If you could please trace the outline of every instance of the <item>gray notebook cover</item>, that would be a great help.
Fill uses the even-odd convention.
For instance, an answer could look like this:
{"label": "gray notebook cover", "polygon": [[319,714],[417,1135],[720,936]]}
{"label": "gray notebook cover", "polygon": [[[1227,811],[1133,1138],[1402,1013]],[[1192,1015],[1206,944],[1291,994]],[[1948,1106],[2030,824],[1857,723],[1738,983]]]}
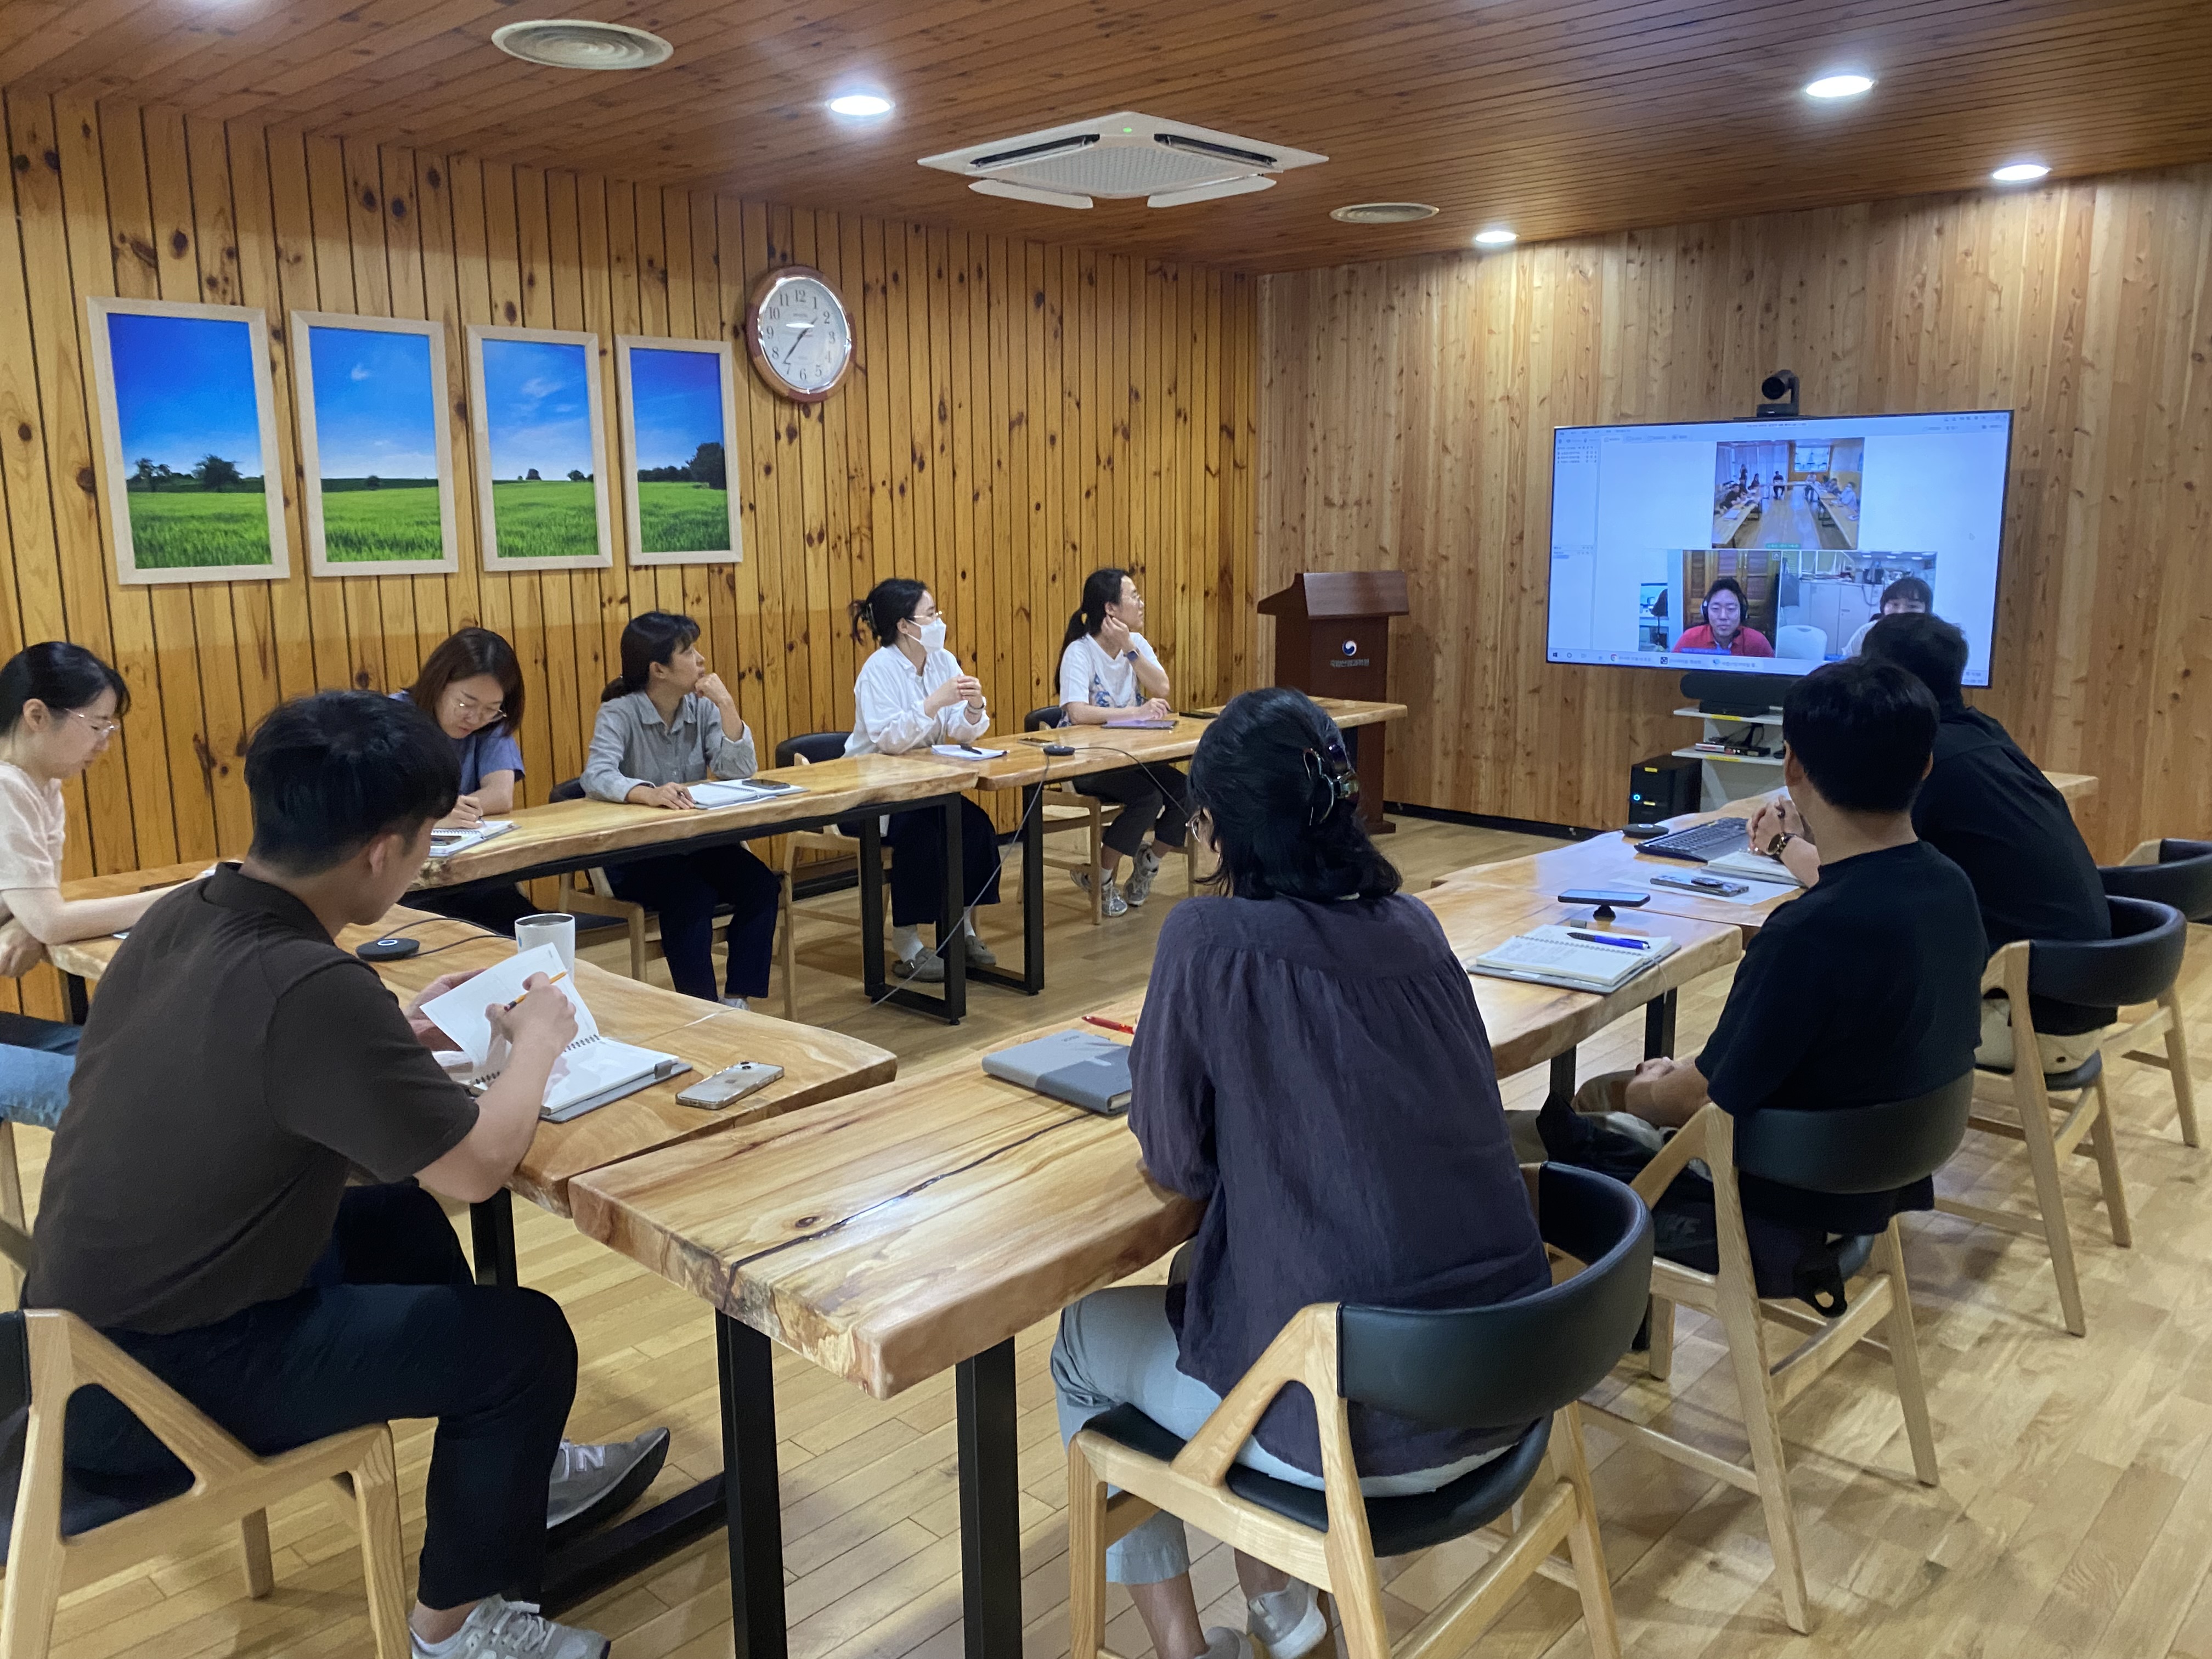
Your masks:
{"label": "gray notebook cover", "polygon": [[1118,1115],[1127,1110],[1132,1090],[1129,1048],[1103,1036],[1082,1032],[1064,1032],[982,1056],[982,1066],[987,1073],[1034,1090],[1052,1098],[1102,1115]]}

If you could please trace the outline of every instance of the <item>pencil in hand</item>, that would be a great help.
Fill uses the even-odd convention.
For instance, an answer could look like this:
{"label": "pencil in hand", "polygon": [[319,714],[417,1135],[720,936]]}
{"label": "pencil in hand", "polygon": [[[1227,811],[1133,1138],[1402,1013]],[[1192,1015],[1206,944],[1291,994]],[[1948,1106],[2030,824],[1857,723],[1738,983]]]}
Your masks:
{"label": "pencil in hand", "polygon": [[[504,1006],[504,1011],[511,1012],[535,989],[542,988],[532,987],[525,989],[521,994]],[[558,983],[567,976],[567,970],[556,971],[544,983],[548,987]]]}

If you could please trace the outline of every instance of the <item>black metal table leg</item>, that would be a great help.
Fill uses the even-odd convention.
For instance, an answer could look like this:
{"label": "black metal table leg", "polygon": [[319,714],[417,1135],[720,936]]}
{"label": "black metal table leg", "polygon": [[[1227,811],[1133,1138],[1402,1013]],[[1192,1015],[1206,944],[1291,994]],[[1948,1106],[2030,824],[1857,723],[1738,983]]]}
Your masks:
{"label": "black metal table leg", "polygon": [[1030,785],[1024,788],[1023,818],[1020,834],[1024,959],[1020,973],[971,964],[968,971],[971,979],[1036,996],[1044,987],[1044,858],[1042,785]]}
{"label": "black metal table leg", "polygon": [[476,1280],[479,1285],[515,1287],[520,1284],[511,1193],[504,1188],[489,1198],[470,1206]]}
{"label": "black metal table leg", "polygon": [[1644,1054],[1646,1059],[1671,1056],[1674,1048],[1678,999],[1676,990],[1670,989],[1645,1006],[1645,1036]]}
{"label": "black metal table leg", "polygon": [[881,1000],[887,988],[883,940],[883,875],[881,825],[878,815],[868,813],[859,823],[859,850],[857,857],[865,990],[871,1002]]}
{"label": "black metal table leg", "polygon": [[1022,1651],[1021,1563],[1014,1346],[1011,1340],[959,1364],[956,1370],[964,1636],[966,1659],[1019,1659]]}
{"label": "black metal table leg", "polygon": [[[877,815],[870,814],[859,822],[860,896],[864,983],[871,1004],[890,1004],[925,1012],[957,1024],[964,1015],[967,971],[963,929],[956,927],[951,942],[947,941],[945,916],[957,922],[965,905],[961,894],[963,871],[959,795],[943,802],[947,822],[945,886],[937,938],[945,971],[942,996],[927,994],[908,985],[889,985],[883,945],[882,859],[881,827]],[[930,803],[922,802],[908,810],[929,811]]]}
{"label": "black metal table leg", "polygon": [[87,983],[82,975],[64,973],[62,976],[66,1004],[68,1023],[82,1026],[88,1015],[88,994]]}
{"label": "black metal table leg", "polygon": [[945,883],[937,939],[945,969],[944,1014],[949,1024],[957,1024],[964,1018],[967,965],[964,877],[963,797],[955,795],[945,802]]}
{"label": "black metal table leg", "polygon": [[1547,1108],[1571,1109],[1577,1085],[1577,1049],[1571,1047],[1550,1060],[1549,1089],[1546,1103]]}
{"label": "black metal table leg", "polygon": [[717,1311],[716,1323],[735,1659],[784,1659],[787,1638],[773,1382],[773,1345],[769,1338]]}

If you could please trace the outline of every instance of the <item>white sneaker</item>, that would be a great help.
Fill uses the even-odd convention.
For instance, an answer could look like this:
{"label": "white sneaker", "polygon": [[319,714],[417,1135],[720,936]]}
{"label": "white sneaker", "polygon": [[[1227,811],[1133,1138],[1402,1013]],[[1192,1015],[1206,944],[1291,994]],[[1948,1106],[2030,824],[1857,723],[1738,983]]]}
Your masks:
{"label": "white sneaker", "polygon": [[1320,1607],[1317,1589],[1295,1578],[1285,1589],[1248,1599],[1248,1629],[1252,1638],[1264,1644],[1270,1659],[1301,1659],[1324,1641],[1328,1632],[1328,1618]]}
{"label": "white sneaker", "polygon": [[738,1011],[749,1012],[749,1000],[744,997],[735,996],[726,996],[720,1000],[723,1006]]}
{"label": "white sneaker", "polygon": [[495,1595],[478,1603],[456,1636],[434,1646],[410,1632],[415,1659],[605,1659],[611,1650],[609,1640],[598,1633],[561,1625],[540,1616],[536,1604],[508,1601]]}
{"label": "white sneaker", "polygon": [[1251,1644],[1244,1634],[1224,1626],[1212,1626],[1204,1632],[1208,1645],[1201,1659],[1254,1659]]}
{"label": "white sneaker", "polygon": [[[1127,913],[1127,904],[1114,881],[1109,878],[1104,883],[1101,902],[1101,913],[1105,917],[1118,917]],[[1086,895],[1091,891],[1091,872],[1078,870],[1070,872],[1073,882]]]}
{"label": "white sneaker", "polygon": [[1124,890],[1126,903],[1132,908],[1145,904],[1162,862],[1153,850],[1148,848],[1137,855]]}

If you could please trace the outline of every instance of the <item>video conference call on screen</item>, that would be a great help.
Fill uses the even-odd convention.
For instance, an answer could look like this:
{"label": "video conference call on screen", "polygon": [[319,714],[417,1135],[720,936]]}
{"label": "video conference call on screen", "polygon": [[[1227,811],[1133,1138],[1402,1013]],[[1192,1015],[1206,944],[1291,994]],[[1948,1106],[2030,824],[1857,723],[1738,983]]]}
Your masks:
{"label": "video conference call on screen", "polygon": [[1965,684],[1987,685],[2012,413],[1981,412],[1557,428],[1547,657],[1554,662],[1795,675],[1854,653],[1890,589],[1907,577],[1926,584],[1931,609],[1963,629],[1971,647]]}

